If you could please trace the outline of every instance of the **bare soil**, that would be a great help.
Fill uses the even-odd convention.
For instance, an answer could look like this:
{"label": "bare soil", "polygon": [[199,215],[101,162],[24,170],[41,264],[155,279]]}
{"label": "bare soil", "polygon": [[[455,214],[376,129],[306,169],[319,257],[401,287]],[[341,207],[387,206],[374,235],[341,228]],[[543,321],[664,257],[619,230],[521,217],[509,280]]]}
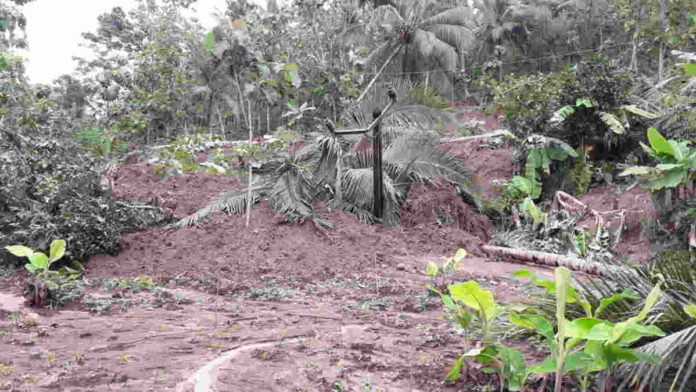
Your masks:
{"label": "bare soil", "polygon": [[[449,366],[458,355],[470,348],[465,338],[445,320],[439,299],[428,292],[423,271],[428,260],[440,261],[462,247],[470,253],[450,279],[458,281],[474,278],[493,291],[498,301],[521,297],[520,284],[509,277],[520,265],[489,261],[479,247],[491,238],[491,222],[470,209],[444,182],[414,188],[402,210],[403,226],[388,228],[366,224],[340,211],[319,208],[335,228],[319,232],[311,223],[287,224],[264,202],[253,207],[250,227],[245,227],[245,217],[218,214],[196,226],[173,230],[155,228],[121,235],[122,250],[117,256],[97,255],[86,263],[83,300],[55,310],[26,308],[22,302],[25,273],[20,271],[0,281],[0,390],[23,391],[277,391],[467,391],[496,381],[474,368],[453,388],[442,383]],[[114,181],[113,196],[122,199],[154,199],[180,218],[203,206],[215,193],[240,187],[239,179],[200,173],[160,179],[148,164],[131,161],[118,168]],[[474,171],[486,197],[496,194],[492,181],[511,177],[510,151],[506,148],[490,150],[473,141],[450,146]],[[595,188],[582,200],[600,207],[616,203],[632,210],[640,221],[639,209],[648,206],[638,189],[616,197],[609,189]],[[119,282],[145,275],[153,280],[155,287],[116,287]],[[626,252],[637,252],[641,243],[632,229],[624,238]],[[512,342],[531,354],[534,347]],[[542,274],[549,270],[530,268]]]}

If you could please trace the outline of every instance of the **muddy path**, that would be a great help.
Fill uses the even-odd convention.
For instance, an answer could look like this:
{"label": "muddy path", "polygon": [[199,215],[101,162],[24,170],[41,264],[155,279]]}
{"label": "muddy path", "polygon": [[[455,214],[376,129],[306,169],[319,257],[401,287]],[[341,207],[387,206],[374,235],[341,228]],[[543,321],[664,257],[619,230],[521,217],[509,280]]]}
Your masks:
{"label": "muddy path", "polygon": [[[293,279],[264,279],[249,283],[244,289],[217,296],[219,287],[204,279],[171,279],[162,277],[150,288],[130,289],[114,288],[113,279],[94,279],[85,289],[86,302],[56,311],[19,308],[1,310],[0,339],[1,386],[4,390],[31,391],[325,391],[339,390],[348,391],[437,391],[445,387],[441,384],[448,364],[467,348],[466,339],[445,321],[439,299],[430,295],[424,287],[429,281],[421,272],[431,256],[403,259],[399,271],[379,269],[351,277],[336,278],[305,284]],[[462,280],[475,277],[494,292],[500,301],[520,295],[518,283],[506,275],[518,269],[519,265],[489,262],[472,256],[463,263],[451,279]],[[13,285],[7,284],[18,276],[3,283],[3,304],[9,304]]]}

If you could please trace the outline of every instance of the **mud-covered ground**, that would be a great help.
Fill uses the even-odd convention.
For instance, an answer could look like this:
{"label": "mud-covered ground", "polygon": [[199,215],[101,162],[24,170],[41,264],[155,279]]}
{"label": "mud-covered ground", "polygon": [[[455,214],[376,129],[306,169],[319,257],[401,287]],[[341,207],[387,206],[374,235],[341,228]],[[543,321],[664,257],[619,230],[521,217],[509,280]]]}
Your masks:
{"label": "mud-covered ground", "polygon": [[[122,251],[116,256],[98,255],[85,263],[86,275],[79,288],[85,293],[81,300],[56,310],[26,308],[21,298],[25,273],[4,273],[0,282],[0,390],[27,391],[265,391],[467,391],[496,381],[474,368],[455,387],[442,384],[449,365],[470,346],[465,336],[445,320],[440,302],[424,288],[430,281],[423,273],[428,260],[440,261],[464,247],[469,253],[450,280],[476,279],[494,292],[498,302],[523,297],[519,283],[509,276],[521,265],[489,260],[479,248],[490,240],[492,223],[466,206],[450,187],[436,184],[425,188],[413,188],[402,210],[402,227],[388,228],[365,224],[342,211],[321,210],[334,227],[320,232],[311,223],[285,224],[264,202],[253,207],[250,226],[245,228],[245,217],[220,214],[198,225],[181,229],[154,228],[122,235]],[[178,218],[197,210],[219,192],[241,187],[239,179],[200,173],[160,179],[148,164],[130,161],[115,172],[113,196],[122,199],[154,199]],[[617,196],[610,187],[599,187],[580,198],[598,210],[625,209],[632,225],[619,247],[629,258],[644,255],[648,245],[640,236],[640,219],[650,206],[650,194],[637,188]],[[475,171],[475,181],[486,198],[495,196],[494,180],[504,180],[513,175],[509,148],[489,149],[477,139],[447,145]],[[497,120],[479,115],[489,130],[499,126]],[[533,354],[531,347],[523,342],[508,342]],[[450,224],[437,219],[443,213],[455,217]],[[542,274],[551,270],[526,267]],[[469,121],[474,114],[465,114],[460,121]]]}

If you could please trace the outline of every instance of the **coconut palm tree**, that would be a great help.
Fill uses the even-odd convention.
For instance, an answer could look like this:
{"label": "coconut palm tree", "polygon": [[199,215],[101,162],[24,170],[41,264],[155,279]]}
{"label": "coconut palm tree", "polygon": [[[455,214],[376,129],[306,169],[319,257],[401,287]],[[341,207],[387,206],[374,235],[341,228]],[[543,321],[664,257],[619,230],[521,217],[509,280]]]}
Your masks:
{"label": "coconut palm tree", "polygon": [[[314,209],[315,202],[319,200],[326,202],[328,206],[356,214],[365,221],[372,222],[380,221],[372,214],[373,194],[372,150],[370,146],[370,135],[340,136],[327,132],[315,138],[305,147],[293,153],[283,153],[261,167],[251,188],[253,203],[266,199],[271,206],[290,221],[309,219],[322,228],[331,225]],[[408,82],[394,82],[392,87],[402,98],[382,120],[385,212],[381,221],[388,224],[398,223],[399,206],[405,201],[410,185],[423,184],[442,178],[455,184],[464,198],[481,208],[470,186],[471,173],[458,158],[437,146],[441,143],[436,131],[427,131],[423,125],[428,119],[436,120],[435,108],[420,104],[427,94],[411,88]],[[203,208],[175,224],[179,227],[200,222],[213,212],[220,210],[236,214],[245,211],[247,204],[247,190],[224,192]],[[379,98],[371,97],[343,115],[342,121],[349,128],[365,128],[367,115],[376,107],[385,107],[388,97]]]}
{"label": "coconut palm tree", "polygon": [[473,18],[473,9],[467,6],[459,5],[459,1],[413,0],[392,0],[375,8],[373,21],[385,27],[387,32],[387,40],[374,49],[365,62],[366,66],[381,64],[380,69],[367,86],[357,101],[361,101],[387,67],[398,54],[402,54],[402,65],[412,63],[414,59],[424,60],[429,64],[436,65],[447,73],[454,73],[460,63],[459,56],[474,47],[475,37],[475,24]]}

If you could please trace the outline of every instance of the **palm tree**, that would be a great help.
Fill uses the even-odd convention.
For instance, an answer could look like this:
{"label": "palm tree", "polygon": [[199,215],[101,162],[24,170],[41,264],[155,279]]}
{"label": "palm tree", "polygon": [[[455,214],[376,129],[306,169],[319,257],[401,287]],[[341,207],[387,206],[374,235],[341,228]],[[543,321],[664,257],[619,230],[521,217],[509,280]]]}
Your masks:
{"label": "palm tree", "polygon": [[473,21],[473,9],[459,5],[457,1],[415,0],[393,0],[375,8],[374,20],[387,27],[388,39],[376,48],[367,59],[365,63],[368,67],[373,64],[382,64],[380,69],[367,86],[357,101],[361,101],[387,67],[400,52],[404,55],[402,65],[407,64],[415,59],[425,60],[430,64],[435,64],[449,74],[454,73],[460,63],[459,56],[474,46],[475,38],[475,25]]}
{"label": "palm tree", "polygon": [[[284,153],[261,167],[251,188],[253,203],[266,199],[271,206],[290,221],[309,219],[322,228],[330,225],[314,208],[315,201],[322,200],[332,207],[356,214],[364,221],[372,222],[379,221],[372,213],[373,193],[372,152],[367,146],[370,136],[340,136],[330,133],[325,133],[314,139],[307,146],[292,154]],[[470,187],[471,173],[458,158],[438,147],[440,141],[436,131],[426,131],[422,124],[437,118],[434,108],[417,103],[423,99],[423,93],[404,93],[409,87],[408,82],[395,82],[393,88],[403,97],[383,120],[383,145],[384,191],[386,206],[382,223],[397,224],[399,207],[405,201],[410,185],[423,184],[442,178],[456,184],[462,195],[480,207]],[[239,214],[247,208],[247,190],[224,192],[198,211],[174,224],[179,227],[199,222],[218,210]],[[376,107],[384,107],[388,97],[376,98],[372,97],[344,114],[342,121],[350,127],[364,128],[366,115]]]}

